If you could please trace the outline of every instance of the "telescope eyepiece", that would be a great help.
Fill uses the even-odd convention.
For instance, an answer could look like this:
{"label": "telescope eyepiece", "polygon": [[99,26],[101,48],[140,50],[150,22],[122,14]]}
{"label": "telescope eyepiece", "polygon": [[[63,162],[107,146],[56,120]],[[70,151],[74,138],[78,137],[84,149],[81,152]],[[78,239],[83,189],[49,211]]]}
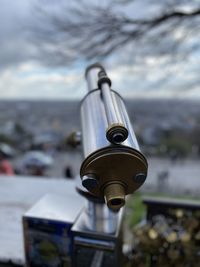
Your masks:
{"label": "telescope eyepiece", "polygon": [[120,132],[113,134],[112,138],[112,142],[116,144],[121,143],[125,140],[124,137],[125,136],[121,133]]}
{"label": "telescope eyepiece", "polygon": [[113,144],[119,144],[123,142],[127,139],[128,135],[128,131],[125,126],[119,123],[116,124],[113,124],[109,126],[106,132],[106,137],[109,142]]}

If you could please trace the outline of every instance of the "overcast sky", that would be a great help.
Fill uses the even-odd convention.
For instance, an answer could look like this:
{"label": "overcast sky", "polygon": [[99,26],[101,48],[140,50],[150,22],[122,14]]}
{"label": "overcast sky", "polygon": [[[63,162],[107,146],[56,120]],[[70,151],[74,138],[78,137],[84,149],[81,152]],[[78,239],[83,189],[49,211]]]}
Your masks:
{"label": "overcast sky", "polygon": [[[0,0],[0,41],[0,98],[19,99],[23,98],[28,99],[76,99],[82,97],[86,92],[84,80],[84,70],[86,66],[83,61],[77,62],[72,66],[48,66],[44,65],[45,60],[44,55],[39,52],[36,45],[30,41],[29,25],[36,22],[34,13],[31,4],[37,0]],[[149,56],[144,60],[142,64],[131,64],[127,65],[123,59],[123,55],[121,55],[121,62],[114,57],[107,61],[108,73],[113,81],[113,87],[125,97],[149,97],[200,98],[200,94],[199,83],[197,77],[197,73],[199,69],[200,57],[199,51],[189,57],[186,63],[182,62],[178,62],[175,64],[169,64],[165,57],[158,58]],[[171,79],[168,79],[170,74]]]}

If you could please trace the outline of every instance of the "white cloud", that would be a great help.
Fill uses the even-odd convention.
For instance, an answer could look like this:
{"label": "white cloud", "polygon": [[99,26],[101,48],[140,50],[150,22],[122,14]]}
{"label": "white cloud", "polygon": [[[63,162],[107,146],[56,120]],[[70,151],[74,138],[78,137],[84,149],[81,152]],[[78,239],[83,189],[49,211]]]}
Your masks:
{"label": "white cloud", "polygon": [[84,89],[80,82],[82,77],[80,71],[64,71],[61,69],[50,69],[37,65],[33,63],[26,63],[16,67],[10,68],[5,70],[0,73],[0,98],[30,98],[63,99],[67,99],[80,97],[84,93]]}
{"label": "white cloud", "polygon": [[[34,18],[30,11],[30,5],[37,0],[26,1],[26,0],[15,1],[7,0],[2,0],[0,12],[1,19],[0,32],[1,41],[0,48],[0,99],[7,98],[31,98],[60,99],[79,98],[83,97],[86,92],[86,84],[84,80],[84,73],[85,65],[80,62],[77,66],[68,68],[42,67],[40,62],[44,62],[44,57],[38,54],[37,47],[33,45],[25,39],[24,27]],[[113,82],[113,86],[123,97],[167,97],[200,98],[200,92],[199,88],[200,80],[198,73],[200,55],[199,50],[196,50],[187,61],[180,61],[177,63],[170,62],[167,56],[154,57],[154,56],[145,57],[142,62],[137,62],[137,55],[134,54],[135,51],[132,47],[131,50],[123,50],[121,54],[114,57],[114,61],[108,60],[108,72]],[[144,15],[147,9],[142,8],[144,5],[144,1],[133,1],[132,5],[135,5],[136,10],[141,10],[137,14],[139,17]],[[185,32],[181,28],[175,34],[174,38],[180,39]],[[188,41],[187,46],[197,43],[197,39],[195,35],[192,40]],[[151,11],[147,14],[152,14],[157,11],[156,6],[151,5]],[[130,54],[131,63],[127,66],[127,54]],[[127,8],[131,16],[133,9]],[[149,0],[144,0],[147,4]],[[123,64],[123,54],[125,59]]]}
{"label": "white cloud", "polygon": [[[109,67],[107,71],[113,83],[113,89],[117,90],[123,97],[136,98],[134,97],[151,98],[160,98],[164,97],[183,98],[200,98],[200,90],[198,90],[199,84],[196,80],[196,76],[195,72],[198,71],[197,64],[193,58],[189,68],[187,64],[177,63],[177,65],[167,65],[165,61],[156,62],[156,60],[148,59],[145,64],[136,66],[132,65],[118,65],[114,67]],[[70,68],[53,68],[43,67],[40,65],[33,62],[26,62],[14,67],[10,67],[1,72],[0,73],[0,98],[10,98],[14,99],[18,98],[31,99],[81,99],[86,93],[86,83],[84,77],[84,72],[85,66],[80,64],[78,67]]]}

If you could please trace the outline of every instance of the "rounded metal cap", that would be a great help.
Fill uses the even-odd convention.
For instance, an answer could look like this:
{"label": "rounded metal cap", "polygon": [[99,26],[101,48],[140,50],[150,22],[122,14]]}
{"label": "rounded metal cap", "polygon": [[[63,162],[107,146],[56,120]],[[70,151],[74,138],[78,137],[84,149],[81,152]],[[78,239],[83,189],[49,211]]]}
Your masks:
{"label": "rounded metal cap", "polygon": [[104,67],[99,63],[97,62],[95,63],[90,65],[86,68],[85,73],[85,77],[86,77],[89,71],[94,68],[98,68],[104,71],[105,71]]}
{"label": "rounded metal cap", "polygon": [[86,175],[85,174],[82,178],[82,183],[83,187],[84,187],[89,191],[93,190],[94,189],[98,186],[98,182],[94,175],[90,174]]}
{"label": "rounded metal cap", "polygon": [[144,173],[139,173],[137,174],[136,174],[134,178],[134,182],[141,184],[143,184],[146,179],[146,174]]}

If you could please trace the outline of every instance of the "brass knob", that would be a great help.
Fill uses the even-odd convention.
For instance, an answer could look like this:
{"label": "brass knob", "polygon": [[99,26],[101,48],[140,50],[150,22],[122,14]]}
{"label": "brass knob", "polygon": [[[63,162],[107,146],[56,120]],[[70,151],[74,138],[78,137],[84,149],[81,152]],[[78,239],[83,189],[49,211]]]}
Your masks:
{"label": "brass knob", "polygon": [[125,201],[125,191],[124,186],[119,183],[113,183],[109,184],[105,187],[104,192],[105,201],[108,207],[114,211],[118,211],[123,205],[124,207]]}

